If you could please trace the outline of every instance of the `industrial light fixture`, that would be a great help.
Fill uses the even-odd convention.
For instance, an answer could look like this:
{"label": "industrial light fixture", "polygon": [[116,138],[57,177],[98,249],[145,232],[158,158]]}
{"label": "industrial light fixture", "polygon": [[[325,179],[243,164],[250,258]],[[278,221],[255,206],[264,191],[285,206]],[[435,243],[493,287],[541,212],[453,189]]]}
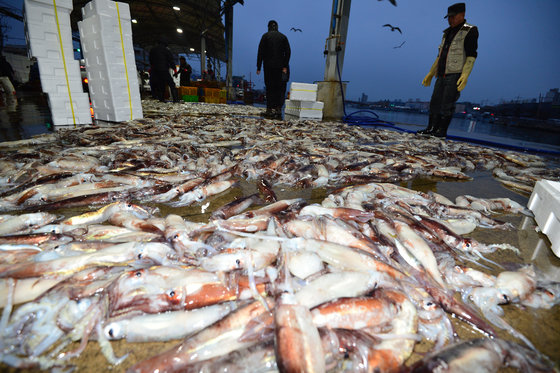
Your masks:
{"label": "industrial light fixture", "polygon": [[132,19],[131,22],[135,24],[137,23],[137,20],[136,19]]}
{"label": "industrial light fixture", "polygon": [[178,11],[180,11],[180,7],[176,6],[173,6],[173,10]]}
{"label": "industrial light fixture", "polygon": [[181,28],[177,28],[177,32],[179,33],[183,33],[183,30]]}

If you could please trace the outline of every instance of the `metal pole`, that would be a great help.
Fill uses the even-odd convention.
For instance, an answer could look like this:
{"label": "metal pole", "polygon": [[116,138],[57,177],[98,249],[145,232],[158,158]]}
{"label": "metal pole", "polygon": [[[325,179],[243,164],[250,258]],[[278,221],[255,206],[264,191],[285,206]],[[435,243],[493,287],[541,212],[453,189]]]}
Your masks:
{"label": "metal pole", "polygon": [[346,41],[349,19],[351,0],[333,0],[332,12],[325,52],[326,58],[324,81],[318,83],[318,100],[324,102],[323,118],[330,120],[340,120],[344,114],[343,97],[343,91],[346,85],[341,82],[341,78],[339,74],[342,74]]}
{"label": "metal pole", "polygon": [[206,40],[205,33],[206,35],[206,30],[202,33],[201,34],[201,50],[200,54],[201,58],[201,75],[203,75],[206,70]]}
{"label": "metal pole", "polygon": [[227,61],[226,82],[228,99],[234,99],[232,70],[233,52],[233,6],[227,5],[225,9],[225,21],[226,43],[227,47],[226,52]]}
{"label": "metal pole", "polygon": [[338,81],[339,79],[337,68],[337,58],[338,60],[338,68],[341,74],[344,60],[345,49],[349,19],[351,0],[333,0],[333,8],[331,17],[331,21],[329,29],[329,35],[327,39],[327,56],[324,81]]}

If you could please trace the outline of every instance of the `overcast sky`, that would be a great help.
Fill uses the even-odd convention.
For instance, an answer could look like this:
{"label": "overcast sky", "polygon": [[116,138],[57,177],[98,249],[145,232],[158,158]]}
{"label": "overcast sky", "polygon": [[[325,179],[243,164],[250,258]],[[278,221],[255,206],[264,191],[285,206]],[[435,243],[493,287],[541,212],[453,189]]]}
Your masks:
{"label": "overcast sky", "polygon": [[[342,79],[349,82],[347,97],[357,100],[364,92],[370,100],[385,99],[414,99],[429,100],[434,82],[430,88],[421,86],[421,82],[435,59],[443,30],[448,27],[447,20],[443,18],[453,1],[431,0],[397,0],[396,8],[386,0],[352,0]],[[535,98],[553,88],[560,88],[560,0],[466,0],[466,20],[479,28],[479,56],[460,100],[498,102],[502,99]],[[288,37],[291,45],[291,80],[308,83],[324,79],[325,60],[323,53],[330,22],[332,0],[245,0],[244,6],[236,5],[234,9],[234,74],[251,76],[258,86],[264,85],[262,76],[256,77],[256,58],[258,43],[270,19],[278,20],[280,30]],[[403,34],[381,27],[387,23],[400,27]],[[290,27],[301,28],[303,32],[290,31]],[[393,48],[404,42],[402,48]]]}
{"label": "overcast sky", "polygon": [[[352,0],[347,43],[341,80],[348,81],[347,98],[356,100],[365,92],[369,100],[388,99],[414,99],[429,100],[432,90],[421,86],[421,82],[435,59],[442,32],[448,25],[444,15],[453,1],[431,0],[397,0],[396,8],[387,0]],[[468,22],[478,26],[480,34],[478,51],[479,55],[466,88],[462,93],[460,100],[495,104],[505,100],[537,98],[553,88],[560,88],[560,0],[467,0],[466,18]],[[310,83],[323,80],[325,67],[324,48],[330,22],[332,0],[245,0],[244,5],[236,4],[234,10],[233,74],[253,79],[258,89],[264,87],[263,76],[256,76],[256,58],[258,44],[270,18],[279,22],[279,30],[289,38],[292,54],[290,65],[292,81]],[[17,6],[21,8],[22,0],[0,0],[0,4]],[[403,35],[381,26],[387,23],[400,27]],[[300,28],[302,32],[289,31],[291,27]],[[22,43],[22,40],[8,40],[8,43]],[[404,43],[401,48],[394,48]]]}

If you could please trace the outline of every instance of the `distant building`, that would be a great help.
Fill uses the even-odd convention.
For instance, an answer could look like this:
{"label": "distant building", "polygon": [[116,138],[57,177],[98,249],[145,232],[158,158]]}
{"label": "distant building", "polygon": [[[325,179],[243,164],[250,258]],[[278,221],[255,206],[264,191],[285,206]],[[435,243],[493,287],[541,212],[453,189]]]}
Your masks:
{"label": "distant building", "polygon": [[367,95],[364,93],[362,93],[360,100],[361,103],[367,103],[368,99],[368,95]]}
{"label": "distant building", "polygon": [[560,103],[560,93],[558,88],[553,88],[555,89],[550,89],[544,97],[542,102],[548,103],[552,103],[552,105],[559,105]]}

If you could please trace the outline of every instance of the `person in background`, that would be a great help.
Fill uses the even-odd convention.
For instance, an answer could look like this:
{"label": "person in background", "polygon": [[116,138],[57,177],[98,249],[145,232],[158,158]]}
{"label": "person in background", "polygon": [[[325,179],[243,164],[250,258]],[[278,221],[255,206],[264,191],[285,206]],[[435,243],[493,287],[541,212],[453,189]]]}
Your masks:
{"label": "person in background", "polygon": [[176,68],[175,61],[172,53],[167,47],[167,42],[161,37],[156,46],[151,49],[149,55],[149,59],[151,67],[150,77],[152,88],[155,92],[155,96],[160,102],[165,102],[165,91],[168,85],[170,89],[173,102],[180,102],[178,98],[178,93],[171,75],[169,69],[171,69],[175,72]]}
{"label": "person in background", "polygon": [[7,60],[4,55],[0,55],[0,87],[4,93],[6,102],[11,102],[16,101],[16,92],[14,87],[15,83],[14,78],[14,71],[11,65]]}
{"label": "person in background", "polygon": [[429,123],[426,129],[416,132],[420,134],[445,138],[455,110],[455,104],[466,85],[477,55],[478,39],[479,33],[477,27],[467,23],[465,19],[466,3],[457,3],[448,7],[447,19],[450,27],[444,30],[437,58],[421,84],[426,87],[430,86],[432,78],[437,77],[430,103],[429,114]]}
{"label": "person in background", "polygon": [[13,86],[14,85],[15,85],[14,75],[14,71],[11,65],[7,60],[5,56],[0,54],[0,76],[4,76],[8,78]]}
{"label": "person in background", "polygon": [[190,86],[190,79],[192,72],[192,68],[187,62],[185,57],[181,55],[180,60],[179,70],[175,73],[175,78],[178,74],[180,77],[180,86]]}
{"label": "person in background", "polygon": [[263,116],[270,118],[274,118],[281,119],[282,107],[284,103],[287,82],[289,79],[289,62],[291,54],[290,44],[286,36],[278,31],[278,23],[274,20],[270,20],[268,24],[268,31],[261,38],[258,49],[257,64],[257,76],[261,71],[261,66],[264,66],[264,79],[266,90],[267,109]]}

